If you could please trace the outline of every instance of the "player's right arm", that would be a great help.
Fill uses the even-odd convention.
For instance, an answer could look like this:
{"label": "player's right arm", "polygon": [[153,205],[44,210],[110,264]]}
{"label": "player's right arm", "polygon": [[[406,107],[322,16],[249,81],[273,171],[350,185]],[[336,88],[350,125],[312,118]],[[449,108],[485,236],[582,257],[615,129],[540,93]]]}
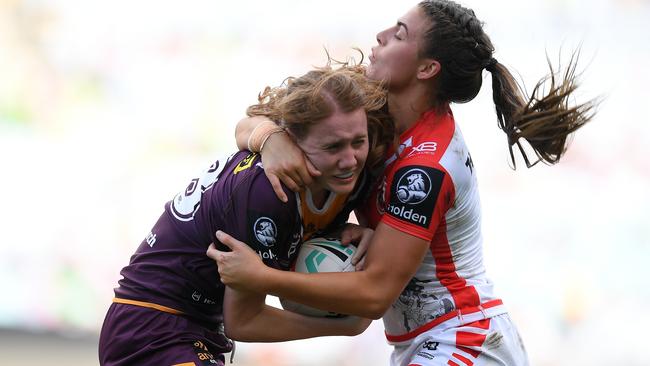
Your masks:
{"label": "player's right arm", "polygon": [[[257,134],[268,133],[269,129],[263,128],[265,124],[276,124],[268,118],[263,116],[245,117],[238,122],[235,131],[237,145],[239,149],[263,150],[261,151],[252,151],[261,153],[265,173],[271,183],[276,194],[281,201],[286,202],[287,198],[282,189],[281,182],[295,192],[312,183],[312,176],[319,176],[320,172],[316,169],[293,140],[287,133],[273,133],[267,136]],[[265,141],[261,147],[256,143],[250,144],[251,141]]]}
{"label": "player's right arm", "polygon": [[265,305],[265,295],[245,291],[235,290],[226,286],[224,301],[224,324],[226,335],[235,340],[249,342],[277,342],[325,336],[354,336],[363,332],[370,324],[372,320],[349,316],[341,318],[310,317]]}
{"label": "player's right arm", "polygon": [[[430,242],[396,229],[382,222],[377,227],[368,250],[364,271],[337,273],[313,273],[309,274],[286,271],[280,271],[264,266],[254,252],[245,244],[222,232],[217,233],[218,240],[230,247],[232,252],[217,251],[212,245],[207,254],[218,262],[222,282],[233,287],[262,293],[266,293],[320,309],[374,319],[379,319],[398,296],[416,272],[429,247]],[[398,251],[394,243],[400,243]]]}

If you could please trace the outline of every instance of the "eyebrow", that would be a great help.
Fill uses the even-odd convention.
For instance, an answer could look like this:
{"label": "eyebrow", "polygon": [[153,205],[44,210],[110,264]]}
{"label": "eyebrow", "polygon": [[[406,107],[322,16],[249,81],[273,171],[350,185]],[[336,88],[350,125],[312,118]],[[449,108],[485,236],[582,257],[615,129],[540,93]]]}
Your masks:
{"label": "eyebrow", "polygon": [[397,25],[405,28],[405,30],[408,36],[408,29],[407,25],[403,22],[399,21],[397,21]]}

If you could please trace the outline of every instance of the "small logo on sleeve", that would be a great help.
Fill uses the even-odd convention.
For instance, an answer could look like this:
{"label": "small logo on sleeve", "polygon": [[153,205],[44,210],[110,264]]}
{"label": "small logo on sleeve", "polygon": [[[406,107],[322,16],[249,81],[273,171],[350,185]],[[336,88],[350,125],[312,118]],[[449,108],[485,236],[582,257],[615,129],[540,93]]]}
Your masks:
{"label": "small logo on sleeve", "polygon": [[409,170],[401,176],[398,182],[397,197],[402,203],[417,204],[425,200],[429,194],[431,189],[431,180],[428,175],[424,170],[417,168]]}
{"label": "small logo on sleeve", "polygon": [[395,177],[391,185],[390,198],[387,207],[387,213],[399,219],[425,228],[429,227],[436,203],[442,184],[444,176],[443,172],[439,170],[424,166],[408,166],[400,169],[396,172]]}
{"label": "small logo on sleeve", "polygon": [[271,247],[276,243],[277,237],[277,227],[274,221],[267,217],[260,217],[255,221],[253,229],[256,238],[258,242],[267,247]]}
{"label": "small logo on sleeve", "polygon": [[425,154],[434,155],[437,149],[437,142],[430,141],[426,141],[421,143],[417,146],[411,149],[411,150],[407,156],[408,157],[412,157],[410,156],[421,154]]}

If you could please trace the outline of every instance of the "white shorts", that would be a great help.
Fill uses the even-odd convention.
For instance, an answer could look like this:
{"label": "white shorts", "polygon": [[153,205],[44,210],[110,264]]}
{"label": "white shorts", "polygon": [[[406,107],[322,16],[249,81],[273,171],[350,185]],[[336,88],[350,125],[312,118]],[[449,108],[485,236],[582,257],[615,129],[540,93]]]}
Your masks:
{"label": "white shorts", "polygon": [[517,330],[509,315],[503,314],[461,325],[442,323],[431,329],[419,335],[407,344],[396,345],[391,356],[391,366],[474,366],[493,365],[524,366],[529,365],[527,354]]}

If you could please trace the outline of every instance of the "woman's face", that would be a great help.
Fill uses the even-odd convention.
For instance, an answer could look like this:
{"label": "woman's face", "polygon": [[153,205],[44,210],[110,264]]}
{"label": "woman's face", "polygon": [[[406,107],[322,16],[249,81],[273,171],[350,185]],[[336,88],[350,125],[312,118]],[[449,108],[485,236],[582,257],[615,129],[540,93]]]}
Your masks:
{"label": "woman's face", "polygon": [[314,180],[314,184],[310,187],[315,194],[324,189],[339,194],[349,193],[353,190],[366,161],[369,147],[368,143],[367,120],[366,114],[363,107],[349,113],[345,113],[338,111],[331,116],[311,126],[306,137],[298,141],[298,144],[313,164],[322,174]]}
{"label": "woman's face", "polygon": [[384,30],[377,34],[377,45],[373,47],[370,57],[370,64],[366,72],[367,77],[376,80],[384,80],[388,82],[388,89],[394,91],[404,88],[416,81],[416,75],[419,63],[418,53],[420,42],[424,33],[429,28],[429,23],[419,6],[415,6],[399,19],[396,24]]}

